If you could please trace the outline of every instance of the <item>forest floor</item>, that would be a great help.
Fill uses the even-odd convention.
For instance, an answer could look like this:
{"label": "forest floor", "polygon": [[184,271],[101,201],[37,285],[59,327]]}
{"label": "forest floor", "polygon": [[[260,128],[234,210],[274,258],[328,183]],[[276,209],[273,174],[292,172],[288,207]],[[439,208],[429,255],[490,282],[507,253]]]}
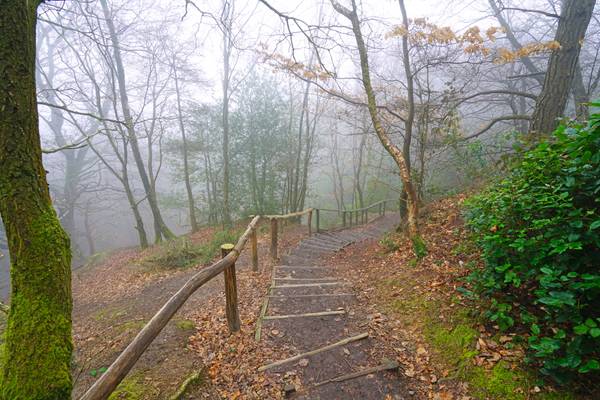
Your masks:
{"label": "forest floor", "polygon": [[[75,387],[73,397],[77,398],[100,376],[143,326],[154,314],[202,265],[189,268],[163,268],[148,263],[164,244],[142,251],[135,249],[119,250],[103,256],[74,272],[73,277],[73,296],[74,300],[73,323],[73,333],[75,346],[75,360],[73,372]],[[139,360],[135,367],[111,398],[116,399],[169,399],[186,379],[194,374],[197,381],[206,379],[206,365],[212,358],[211,353],[202,358],[192,349],[200,331],[216,342],[230,335],[220,327],[224,322],[224,315],[219,315],[225,303],[223,277],[218,277],[202,287],[187,302]],[[268,256],[269,239],[264,228],[258,238],[260,273],[250,271],[248,255],[244,253],[237,264],[239,290],[246,295],[257,290],[256,297],[263,295],[256,282],[267,281],[272,262]],[[280,244],[283,248],[295,245],[306,233],[306,228],[291,224],[280,237]],[[197,248],[210,242],[216,231],[212,228],[206,228],[189,236],[190,248]],[[243,296],[241,302],[242,319],[253,318],[259,313],[246,313]],[[212,397],[212,393],[204,388],[207,396]]]}
{"label": "forest floor", "polygon": [[[375,356],[400,363],[394,372],[384,372],[386,381],[398,386],[395,395],[384,395],[385,400],[413,398],[445,400],[494,399],[524,400],[529,399],[589,399],[598,397],[556,391],[552,386],[544,386],[522,366],[524,355],[515,336],[504,334],[480,318],[481,304],[464,296],[465,276],[481,262],[477,250],[471,245],[461,217],[463,195],[431,203],[423,212],[422,229],[429,253],[420,260],[415,259],[409,242],[400,234],[385,235],[382,240],[368,240],[346,246],[331,256],[320,258],[319,263],[332,267],[330,272],[345,281],[344,291],[357,296],[351,307],[352,315],[359,316],[360,328],[369,332]],[[293,364],[297,371],[281,373],[258,373],[259,366],[297,354],[297,348],[282,338],[284,330],[266,323],[263,327],[263,341],[255,341],[255,329],[264,299],[273,283],[272,264],[268,256],[269,236],[264,228],[259,236],[260,273],[252,273],[245,252],[238,262],[238,289],[241,329],[239,333],[229,334],[225,317],[223,281],[220,277],[207,284],[192,297],[152,344],[110,399],[284,399],[284,388],[292,385],[301,392],[307,362],[302,360]],[[83,393],[127,345],[143,325],[182,284],[201,267],[167,269],[150,267],[145,262],[161,245],[141,252],[135,249],[119,250],[78,270],[73,275],[75,361],[74,365],[75,399]],[[280,249],[292,249],[307,238],[306,227],[288,226],[280,241]],[[207,244],[215,234],[214,229],[205,229],[189,237],[194,245]],[[316,379],[331,375],[335,365],[312,363],[309,367],[320,366]],[[184,393],[177,393],[186,379],[189,384]],[[274,306],[271,312],[286,312]],[[379,372],[366,377],[372,380]]]}

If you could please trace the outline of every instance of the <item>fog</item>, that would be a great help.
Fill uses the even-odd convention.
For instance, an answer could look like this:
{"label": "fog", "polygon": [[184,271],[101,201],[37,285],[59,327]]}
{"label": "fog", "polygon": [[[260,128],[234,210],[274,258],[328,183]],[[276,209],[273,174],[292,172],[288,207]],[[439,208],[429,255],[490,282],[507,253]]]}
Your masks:
{"label": "fog", "polygon": [[[48,2],[39,9],[37,78],[41,136],[51,195],[62,224],[71,237],[75,268],[94,254],[143,244],[143,235],[149,245],[192,230],[191,212],[199,225],[221,225],[255,214],[292,212],[309,206],[349,209],[387,198],[399,198],[403,188],[394,162],[375,135],[365,103],[356,46],[348,22],[336,12],[328,1],[124,1]],[[468,52],[463,43],[436,41],[411,41],[412,70],[416,78],[417,132],[409,150],[422,201],[477,184],[478,177],[495,174],[503,154],[511,153],[515,133],[527,131],[527,123],[517,119],[501,120],[470,142],[460,139],[475,134],[497,116],[529,114],[534,104],[531,99],[498,93],[463,101],[467,96],[484,91],[516,91],[537,94],[541,88],[540,80],[519,77],[528,74],[523,58],[498,63],[502,50],[514,48],[506,33],[500,30],[491,40],[483,32],[500,25],[488,1],[406,1],[409,19],[426,18],[428,23],[448,27],[458,35],[478,25],[486,52]],[[406,77],[401,48],[401,36],[389,34],[401,23],[400,10],[396,1],[363,1],[359,6],[371,64],[371,72],[386,129],[401,147],[406,129],[397,116],[406,116]],[[560,1],[504,1],[503,15],[520,44],[552,41],[557,19],[513,9],[509,6],[557,12]],[[580,58],[583,81],[589,97],[597,96],[598,21],[592,20]],[[0,228],[1,295],[7,296],[9,256],[3,233]],[[541,69],[545,68],[550,52],[540,51],[523,57]],[[567,115],[575,114],[572,98],[567,107]],[[417,23],[414,32],[431,29]]]}

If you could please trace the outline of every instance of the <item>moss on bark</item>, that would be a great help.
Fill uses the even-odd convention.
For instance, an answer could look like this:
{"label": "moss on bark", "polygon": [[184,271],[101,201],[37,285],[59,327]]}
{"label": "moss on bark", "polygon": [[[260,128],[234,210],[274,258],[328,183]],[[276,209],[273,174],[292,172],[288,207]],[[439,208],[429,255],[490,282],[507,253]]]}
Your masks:
{"label": "moss on bark", "polygon": [[52,206],[42,161],[35,88],[35,30],[38,1],[2,0],[0,4],[0,211],[5,226],[11,261],[12,296],[4,346],[3,369],[0,379],[0,399],[54,400],[70,399],[72,384],[70,368],[72,347],[71,326],[70,246],[68,237],[62,228]]}

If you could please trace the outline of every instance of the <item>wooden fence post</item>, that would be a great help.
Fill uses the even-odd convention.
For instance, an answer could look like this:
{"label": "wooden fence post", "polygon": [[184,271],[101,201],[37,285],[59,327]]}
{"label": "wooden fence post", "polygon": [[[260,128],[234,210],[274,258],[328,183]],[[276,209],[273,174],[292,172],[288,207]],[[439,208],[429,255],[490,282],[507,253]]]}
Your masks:
{"label": "wooden fence post", "polygon": [[308,219],[308,233],[309,237],[312,236],[312,210],[311,208],[308,212],[307,221]]}
{"label": "wooden fence post", "polygon": [[383,204],[383,216],[385,216],[386,208],[387,201],[384,201]]}
{"label": "wooden fence post", "polygon": [[346,225],[346,211],[342,211],[342,218],[343,226],[345,229]]}
{"label": "wooden fence post", "polygon": [[257,231],[255,227],[252,231],[251,236],[251,251],[252,265],[252,269],[254,272],[258,272],[258,259],[257,238]]}
{"label": "wooden fence post", "polygon": [[[232,333],[236,332],[240,330],[240,320],[238,308],[236,278],[235,263],[232,264],[224,269],[225,290],[226,300],[226,313],[229,330]],[[233,244],[223,244],[221,247],[221,254],[223,258],[233,250],[234,246]]]}
{"label": "wooden fence post", "polygon": [[320,231],[320,210],[318,209],[316,209],[316,232],[319,233]]}
{"label": "wooden fence post", "polygon": [[275,218],[271,218],[271,243],[270,254],[273,261],[277,261],[278,259],[277,251],[278,243],[278,220]]}
{"label": "wooden fence post", "polygon": [[355,225],[359,225],[359,211],[356,211],[354,212],[355,216],[354,214],[355,220]]}

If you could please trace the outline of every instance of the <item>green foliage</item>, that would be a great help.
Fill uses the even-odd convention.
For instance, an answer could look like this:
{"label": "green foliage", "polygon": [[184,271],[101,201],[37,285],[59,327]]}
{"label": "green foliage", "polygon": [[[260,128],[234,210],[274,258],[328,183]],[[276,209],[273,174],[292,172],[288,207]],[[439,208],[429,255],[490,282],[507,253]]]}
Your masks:
{"label": "green foliage", "polygon": [[149,266],[157,266],[166,269],[187,268],[195,265],[203,253],[197,246],[192,245],[189,239],[185,237],[167,241],[159,245],[158,249],[152,254],[142,260],[142,263]]}
{"label": "green foliage", "polygon": [[220,254],[220,245],[227,243],[231,243],[235,244],[241,234],[240,230],[232,229],[234,230],[225,230],[216,232],[213,236],[210,241],[199,247],[202,256],[200,257],[200,261],[204,264],[210,263],[216,257]]}
{"label": "green foliage", "polygon": [[225,243],[235,243],[240,235],[239,230],[225,230],[215,232],[209,241],[200,245],[195,245],[191,243],[190,239],[186,237],[182,237],[165,242],[159,245],[152,253],[141,260],[141,264],[151,268],[167,269],[188,268],[198,264],[207,264],[214,260],[220,253],[220,246]]}
{"label": "green foliage", "polygon": [[130,400],[140,400],[144,398],[147,391],[146,388],[149,386],[142,384],[142,377],[136,374],[127,377],[121,382],[113,393],[109,396],[109,400],[125,399]]}
{"label": "green foliage", "polygon": [[551,142],[543,143],[523,154],[521,159],[511,169],[509,176],[467,202],[467,219],[483,252],[486,267],[471,277],[481,292],[494,298],[487,316],[504,330],[516,325],[527,328],[530,333],[528,341],[530,360],[539,364],[542,372],[562,382],[578,374],[583,374],[600,369],[600,270],[600,134],[600,114],[595,114],[587,126],[576,125],[564,126],[557,129]]}
{"label": "green foliage", "polygon": [[385,253],[389,253],[394,252],[399,250],[400,246],[400,245],[395,234],[391,232],[386,232],[383,236],[379,243],[383,248]]}
{"label": "green foliage", "polygon": [[185,319],[180,319],[175,321],[175,324],[177,328],[184,331],[191,330],[195,328],[195,324],[193,321]]}
{"label": "green foliage", "polygon": [[423,258],[427,255],[427,250],[425,242],[422,238],[421,236],[417,236],[413,238],[412,237],[413,250],[417,259],[417,260],[421,260]]}

